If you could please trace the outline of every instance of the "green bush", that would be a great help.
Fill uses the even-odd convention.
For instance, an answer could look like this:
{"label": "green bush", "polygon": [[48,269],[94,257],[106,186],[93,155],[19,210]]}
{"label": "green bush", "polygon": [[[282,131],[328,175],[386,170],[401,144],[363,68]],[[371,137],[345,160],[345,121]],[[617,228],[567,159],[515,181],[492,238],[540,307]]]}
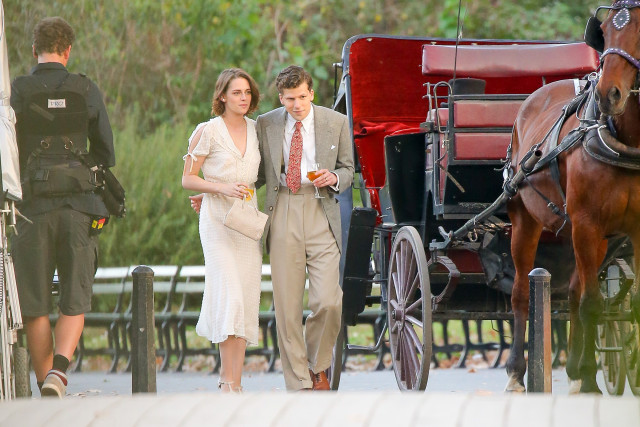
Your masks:
{"label": "green bush", "polygon": [[194,126],[189,124],[167,124],[159,126],[156,131],[148,134],[136,133],[138,115],[133,115],[123,126],[114,132],[117,164],[113,170],[126,191],[127,216],[123,219],[112,218],[100,238],[101,265],[108,266],[139,264],[203,264],[203,259],[198,230],[198,216],[191,210],[188,198],[189,193],[180,186],[183,163],[182,157],[187,149],[187,140]]}

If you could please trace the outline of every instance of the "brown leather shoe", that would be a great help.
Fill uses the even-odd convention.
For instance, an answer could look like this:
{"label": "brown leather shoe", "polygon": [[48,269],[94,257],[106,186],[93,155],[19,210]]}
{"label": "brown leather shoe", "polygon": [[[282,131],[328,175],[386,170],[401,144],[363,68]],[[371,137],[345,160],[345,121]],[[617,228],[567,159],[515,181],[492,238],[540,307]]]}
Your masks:
{"label": "brown leather shoe", "polygon": [[330,385],[328,381],[327,377],[324,371],[319,372],[314,374],[312,370],[309,370],[310,376],[313,383],[313,391],[326,391],[330,390]]}

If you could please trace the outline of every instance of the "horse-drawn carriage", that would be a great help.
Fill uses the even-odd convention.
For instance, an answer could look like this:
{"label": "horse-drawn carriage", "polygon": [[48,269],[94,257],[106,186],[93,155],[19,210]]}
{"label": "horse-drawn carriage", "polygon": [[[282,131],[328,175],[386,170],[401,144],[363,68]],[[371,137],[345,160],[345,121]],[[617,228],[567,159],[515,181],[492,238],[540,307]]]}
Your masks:
{"label": "horse-drawn carriage", "polygon": [[[349,38],[341,54],[343,75],[334,108],[347,113],[353,133],[354,151],[364,207],[352,211],[343,277],[343,323],[353,326],[367,305],[379,303],[387,322],[378,331],[376,350],[387,340],[399,388],[418,390],[426,387],[433,352],[432,323],[452,319],[497,321],[501,330],[505,321],[513,325],[513,346],[506,369],[511,378],[507,390],[524,391],[524,329],[528,297],[521,297],[523,270],[530,263],[552,273],[552,319],[572,320],[569,377],[581,377],[570,370],[589,371],[579,362],[584,335],[596,351],[609,393],[622,394],[626,375],[634,395],[640,393],[639,293],[632,274],[633,246],[623,234],[604,234],[598,255],[597,284],[601,305],[596,333],[588,336],[595,324],[572,330],[581,312],[582,287],[574,253],[575,231],[583,217],[572,217],[573,190],[567,188],[567,157],[582,154],[579,136],[603,133],[604,115],[585,118],[585,111],[597,104],[593,97],[600,69],[598,52],[583,43],[495,40],[452,40],[365,35]],[[343,359],[344,331],[336,343],[332,376],[332,388],[338,388]],[[511,220],[531,198],[538,198],[546,212]],[[548,91],[560,91],[561,106],[543,103],[554,96],[529,96],[543,87]],[[551,216],[549,224],[535,225],[532,218]],[[380,296],[371,295],[372,283],[380,283]],[[631,180],[639,181],[637,170],[625,170]],[[523,228],[535,231],[529,240],[522,238]],[[582,391],[590,391],[590,370]],[[572,139],[564,136],[582,123]],[[526,138],[532,135],[536,142],[526,146]],[[531,115],[549,110],[547,116]],[[543,105],[531,107],[540,98]]]}

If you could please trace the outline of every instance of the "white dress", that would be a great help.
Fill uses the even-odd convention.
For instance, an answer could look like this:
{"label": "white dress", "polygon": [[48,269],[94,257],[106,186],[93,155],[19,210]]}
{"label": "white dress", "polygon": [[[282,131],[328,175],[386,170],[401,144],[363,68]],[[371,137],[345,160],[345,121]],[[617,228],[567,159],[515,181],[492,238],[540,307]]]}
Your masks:
{"label": "white dress", "polygon": [[[231,207],[235,199],[218,194],[206,193],[201,206],[199,222],[200,235],[205,259],[205,287],[200,315],[196,328],[197,334],[215,343],[223,342],[231,335],[244,338],[249,345],[257,345],[259,333],[258,320],[260,296],[262,253],[260,242],[247,237],[224,226],[223,221],[225,215]],[[247,118],[247,147],[243,157],[235,145],[222,118],[217,117],[197,127],[195,133],[202,126],[204,127],[201,137],[192,154],[206,157],[201,169],[205,180],[212,182],[242,182],[255,190],[260,157],[254,120]],[[256,203],[255,196],[251,202]]]}

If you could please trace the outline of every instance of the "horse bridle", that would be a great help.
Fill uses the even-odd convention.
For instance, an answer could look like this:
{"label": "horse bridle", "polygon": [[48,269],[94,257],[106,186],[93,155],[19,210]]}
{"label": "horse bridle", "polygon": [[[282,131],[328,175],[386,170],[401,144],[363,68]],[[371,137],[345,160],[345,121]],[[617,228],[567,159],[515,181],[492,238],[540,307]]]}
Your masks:
{"label": "horse bridle", "polygon": [[[610,6],[601,6],[597,8],[593,15],[589,20],[585,34],[585,40],[588,45],[601,52],[604,46],[604,37],[600,28],[602,22],[597,18],[598,12],[602,9],[619,10],[613,17],[613,24],[615,29],[619,31],[629,23],[630,19],[629,9],[636,8],[640,8],[640,1],[636,0],[622,0],[616,2]],[[632,92],[638,92],[640,85],[640,60],[636,58],[621,48],[612,47],[614,48],[608,48],[600,55],[600,69],[603,65],[604,59],[607,55],[615,54],[624,58],[639,71]]]}

